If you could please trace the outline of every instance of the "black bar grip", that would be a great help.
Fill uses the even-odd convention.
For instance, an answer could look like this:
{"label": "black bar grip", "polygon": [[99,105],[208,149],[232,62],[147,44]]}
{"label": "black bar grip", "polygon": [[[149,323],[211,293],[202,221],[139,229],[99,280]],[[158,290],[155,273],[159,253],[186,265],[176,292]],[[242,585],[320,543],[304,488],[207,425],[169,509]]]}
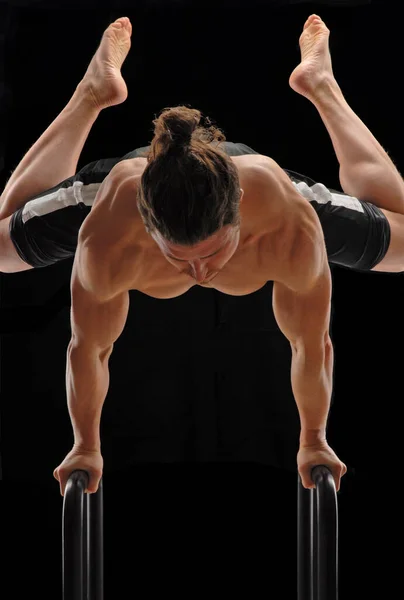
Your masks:
{"label": "black bar grip", "polygon": [[85,494],[89,481],[89,476],[86,471],[76,470],[70,474],[65,490],[63,506],[62,545],[62,572],[63,600],[103,600],[103,490],[101,478],[97,492],[93,494]]}
{"label": "black bar grip", "polygon": [[305,489],[302,484],[300,476],[298,474],[298,538],[297,542],[298,548],[298,575],[297,579],[298,591],[298,600],[338,600],[338,504],[334,478],[329,468],[322,465],[313,468],[311,474],[312,480],[317,487],[313,489]]}

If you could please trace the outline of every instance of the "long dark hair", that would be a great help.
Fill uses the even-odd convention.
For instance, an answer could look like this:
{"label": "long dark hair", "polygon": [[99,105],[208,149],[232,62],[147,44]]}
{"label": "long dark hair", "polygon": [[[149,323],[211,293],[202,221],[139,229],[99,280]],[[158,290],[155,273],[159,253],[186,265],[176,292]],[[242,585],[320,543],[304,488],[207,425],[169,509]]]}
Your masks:
{"label": "long dark hair", "polygon": [[139,210],[148,232],[158,231],[168,242],[181,245],[190,246],[205,240],[225,226],[230,224],[236,226],[240,224],[239,202],[241,193],[237,168],[224,150],[220,148],[220,143],[226,141],[225,134],[206,117],[207,127],[199,126],[202,116],[201,111],[182,106],[171,108],[165,108],[157,119],[153,120],[155,134],[147,155],[148,164],[142,175],[137,198]]}

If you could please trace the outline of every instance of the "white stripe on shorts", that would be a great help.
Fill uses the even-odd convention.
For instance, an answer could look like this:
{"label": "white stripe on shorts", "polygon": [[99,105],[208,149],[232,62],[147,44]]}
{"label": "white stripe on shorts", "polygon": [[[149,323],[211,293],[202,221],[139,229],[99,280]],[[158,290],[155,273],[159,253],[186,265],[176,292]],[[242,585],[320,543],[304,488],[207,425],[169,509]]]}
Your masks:
{"label": "white stripe on shorts", "polygon": [[[64,188],[60,188],[50,193],[30,201],[24,206],[22,214],[22,221],[25,223],[34,217],[43,216],[64,208],[76,205],[82,203],[88,206],[92,206],[101,184],[97,183],[85,185],[80,181],[75,181],[70,187]],[[304,181],[298,183],[292,182],[301,195],[306,198],[309,202],[316,202],[320,204],[326,204],[330,202],[334,205],[341,206],[359,212],[364,213],[364,209],[357,198],[340,193],[336,194],[331,192],[321,183],[317,183],[310,188]]]}
{"label": "white stripe on shorts", "polygon": [[320,204],[326,204],[330,202],[334,205],[342,206],[351,210],[364,213],[364,210],[360,202],[357,198],[340,193],[332,193],[322,183],[317,183],[311,187],[308,186],[306,182],[300,182],[298,183],[292,182],[299,192],[310,202],[316,202]]}
{"label": "white stripe on shorts", "polygon": [[85,185],[80,181],[76,181],[69,187],[65,188],[61,188],[30,201],[25,205],[22,214],[22,221],[25,223],[33,218],[47,215],[61,209],[82,203],[88,206],[92,206],[101,184],[97,183]]}

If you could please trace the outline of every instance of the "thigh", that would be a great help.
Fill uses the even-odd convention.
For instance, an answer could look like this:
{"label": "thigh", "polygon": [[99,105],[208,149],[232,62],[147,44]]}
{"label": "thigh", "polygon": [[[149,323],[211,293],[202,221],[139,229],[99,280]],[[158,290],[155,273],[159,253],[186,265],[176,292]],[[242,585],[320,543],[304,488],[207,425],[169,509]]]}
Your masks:
{"label": "thigh", "polygon": [[37,195],[29,200],[24,206],[13,214],[10,219],[10,239],[20,259],[35,268],[45,267],[65,259],[72,258],[76,251],[79,231],[84,221],[90,212],[100,186],[115,165],[123,159],[118,158],[96,160],[82,168],[73,176],[67,179],[56,186]]}
{"label": "thigh", "polygon": [[377,272],[400,273],[404,272],[404,215],[384,209],[380,209],[387,220],[389,225],[391,235],[388,250],[384,257],[372,270]]}
{"label": "thigh", "polygon": [[10,222],[13,216],[10,216],[5,219],[0,220],[0,273],[15,273],[29,270],[33,267],[26,262],[11,239],[10,232]]}
{"label": "thigh", "polygon": [[390,224],[382,210],[371,203],[366,202],[327,187],[320,183],[316,183],[306,177],[292,172],[287,173],[297,189],[309,202],[317,214],[322,225],[329,262],[358,271],[370,271],[383,261],[389,249],[391,236]]}

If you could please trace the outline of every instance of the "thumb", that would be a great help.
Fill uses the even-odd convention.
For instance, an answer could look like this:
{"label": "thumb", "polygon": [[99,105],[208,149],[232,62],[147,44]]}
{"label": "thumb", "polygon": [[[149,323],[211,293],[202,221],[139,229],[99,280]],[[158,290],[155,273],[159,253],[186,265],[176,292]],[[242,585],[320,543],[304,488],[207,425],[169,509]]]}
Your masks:
{"label": "thumb", "polygon": [[64,496],[65,492],[66,484],[67,484],[67,480],[65,476],[60,475],[57,479],[59,480],[60,486],[60,492],[61,496]]}
{"label": "thumb", "polygon": [[314,489],[315,485],[312,479],[311,474],[311,469],[303,469],[300,474],[302,482],[303,487],[306,489]]}
{"label": "thumb", "polygon": [[53,477],[59,482],[60,486],[60,492],[62,496],[64,496],[65,482],[62,477],[62,475],[59,467],[55,469],[53,473]]}
{"label": "thumb", "polygon": [[69,478],[71,474],[69,471],[62,468],[58,467],[53,473],[54,478],[58,481],[59,481],[60,487],[60,492],[61,496],[65,496],[65,491],[67,484]]}

